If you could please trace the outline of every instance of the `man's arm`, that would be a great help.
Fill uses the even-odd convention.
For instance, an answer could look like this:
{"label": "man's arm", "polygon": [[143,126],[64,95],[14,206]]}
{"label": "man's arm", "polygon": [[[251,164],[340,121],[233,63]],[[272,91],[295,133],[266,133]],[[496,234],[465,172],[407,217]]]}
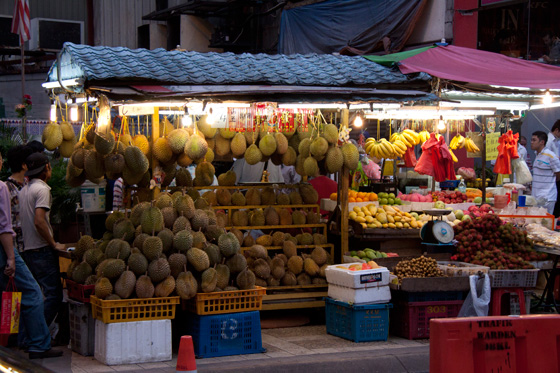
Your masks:
{"label": "man's arm", "polygon": [[9,276],[14,276],[16,267],[15,264],[15,255],[13,245],[13,231],[11,217],[11,200],[9,191],[7,186],[3,182],[0,186],[0,242],[6,255],[7,261],[4,273]]}
{"label": "man's arm", "polygon": [[6,255],[7,259],[6,267],[4,270],[4,274],[8,276],[14,276],[16,267],[15,266],[15,256],[13,246],[13,235],[10,233],[2,233],[0,236],[0,242]]}
{"label": "man's arm", "polygon": [[34,225],[38,232],[45,241],[53,248],[59,250],[63,250],[65,249],[64,245],[56,242],[50,232],[46,217],[47,210],[41,207],[35,209]]}

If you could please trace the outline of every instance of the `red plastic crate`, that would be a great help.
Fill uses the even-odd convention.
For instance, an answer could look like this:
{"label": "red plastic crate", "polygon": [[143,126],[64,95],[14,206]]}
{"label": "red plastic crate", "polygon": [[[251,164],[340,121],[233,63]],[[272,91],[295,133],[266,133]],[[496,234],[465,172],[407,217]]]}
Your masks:
{"label": "red plastic crate", "polygon": [[430,373],[443,373],[514,372],[518,373],[533,372],[560,372],[560,315],[541,315],[480,317],[445,319],[435,319],[431,321],[430,350]]}
{"label": "red plastic crate", "polygon": [[395,303],[391,311],[390,320],[390,327],[391,333],[408,339],[416,339],[429,338],[430,334],[430,320],[434,318],[449,318],[457,316],[463,304],[463,300],[454,300],[452,301],[436,301],[422,302],[400,303]]}
{"label": "red plastic crate", "polygon": [[84,303],[90,303],[90,297],[93,293],[96,285],[84,285],[80,284],[66,278],[66,285],[69,298]]}

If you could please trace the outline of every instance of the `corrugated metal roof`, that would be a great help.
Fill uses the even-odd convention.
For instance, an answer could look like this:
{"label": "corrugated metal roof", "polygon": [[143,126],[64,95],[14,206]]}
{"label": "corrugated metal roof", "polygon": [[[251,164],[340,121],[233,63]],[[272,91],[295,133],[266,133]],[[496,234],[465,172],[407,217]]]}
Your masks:
{"label": "corrugated metal roof", "polygon": [[143,81],[176,84],[193,84],[200,85],[255,84],[341,87],[342,86],[365,86],[398,85],[429,80],[429,76],[425,74],[407,76],[397,71],[372,62],[358,56],[328,55],[311,54],[307,55],[282,55],[185,52],[176,51],[136,49],[118,47],[90,46],[65,43],[59,61],[53,65],[49,73],[48,81],[57,81],[57,64],[60,63],[62,80],[85,77],[86,81],[107,82],[111,80],[129,82]]}

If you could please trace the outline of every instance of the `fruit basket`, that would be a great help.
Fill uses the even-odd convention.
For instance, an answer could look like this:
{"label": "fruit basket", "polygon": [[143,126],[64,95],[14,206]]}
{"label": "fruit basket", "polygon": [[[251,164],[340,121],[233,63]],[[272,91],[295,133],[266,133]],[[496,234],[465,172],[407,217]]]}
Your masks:
{"label": "fruit basket", "polygon": [[261,310],[263,296],[266,295],[266,288],[255,286],[255,289],[216,292],[210,293],[197,293],[195,297],[186,301],[182,301],[182,308],[198,315],[207,315],[233,313],[239,312],[256,311]]}
{"label": "fruit basket", "polygon": [[482,266],[469,263],[450,261],[438,261],[437,264],[439,269],[447,276],[453,277],[462,276],[467,276],[476,275],[481,272],[488,275],[490,268],[486,266]]}
{"label": "fruit basket", "polygon": [[174,319],[176,306],[179,304],[179,296],[168,297],[136,299],[110,300],[102,300],[92,295],[90,299],[91,301],[93,317],[107,324],[119,322],[142,321],[153,320]]}
{"label": "fruit basket", "polygon": [[69,298],[84,303],[89,303],[91,294],[93,294],[96,285],[85,285],[77,283],[69,279],[66,279],[66,286]]}
{"label": "fruit basket", "polygon": [[489,274],[491,282],[491,287],[495,288],[508,287],[516,287],[533,288],[536,286],[538,275],[539,269],[517,269],[513,270],[490,270]]}

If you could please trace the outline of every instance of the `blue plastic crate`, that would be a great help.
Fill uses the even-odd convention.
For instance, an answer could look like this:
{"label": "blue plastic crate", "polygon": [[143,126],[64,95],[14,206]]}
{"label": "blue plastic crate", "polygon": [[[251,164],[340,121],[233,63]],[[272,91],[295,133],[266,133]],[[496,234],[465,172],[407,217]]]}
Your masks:
{"label": "blue plastic crate", "polygon": [[399,290],[391,289],[391,299],[393,303],[398,302],[403,302],[407,303],[412,302],[443,301],[464,300],[464,293],[461,291],[443,291],[421,292],[410,292]]}
{"label": "blue plastic crate", "polygon": [[202,358],[246,354],[261,353],[266,351],[262,346],[262,342],[260,320],[260,315],[259,311],[201,316],[200,315],[190,314],[187,324],[187,334],[192,336],[194,347],[195,357]]}
{"label": "blue plastic crate", "polygon": [[460,180],[447,180],[439,183],[440,188],[457,188],[460,183]]}
{"label": "blue plastic crate", "polygon": [[327,333],[357,342],[382,341],[386,341],[389,333],[389,310],[393,305],[389,303],[384,304],[356,305],[334,300],[330,298],[325,298],[326,303],[325,305]]}

